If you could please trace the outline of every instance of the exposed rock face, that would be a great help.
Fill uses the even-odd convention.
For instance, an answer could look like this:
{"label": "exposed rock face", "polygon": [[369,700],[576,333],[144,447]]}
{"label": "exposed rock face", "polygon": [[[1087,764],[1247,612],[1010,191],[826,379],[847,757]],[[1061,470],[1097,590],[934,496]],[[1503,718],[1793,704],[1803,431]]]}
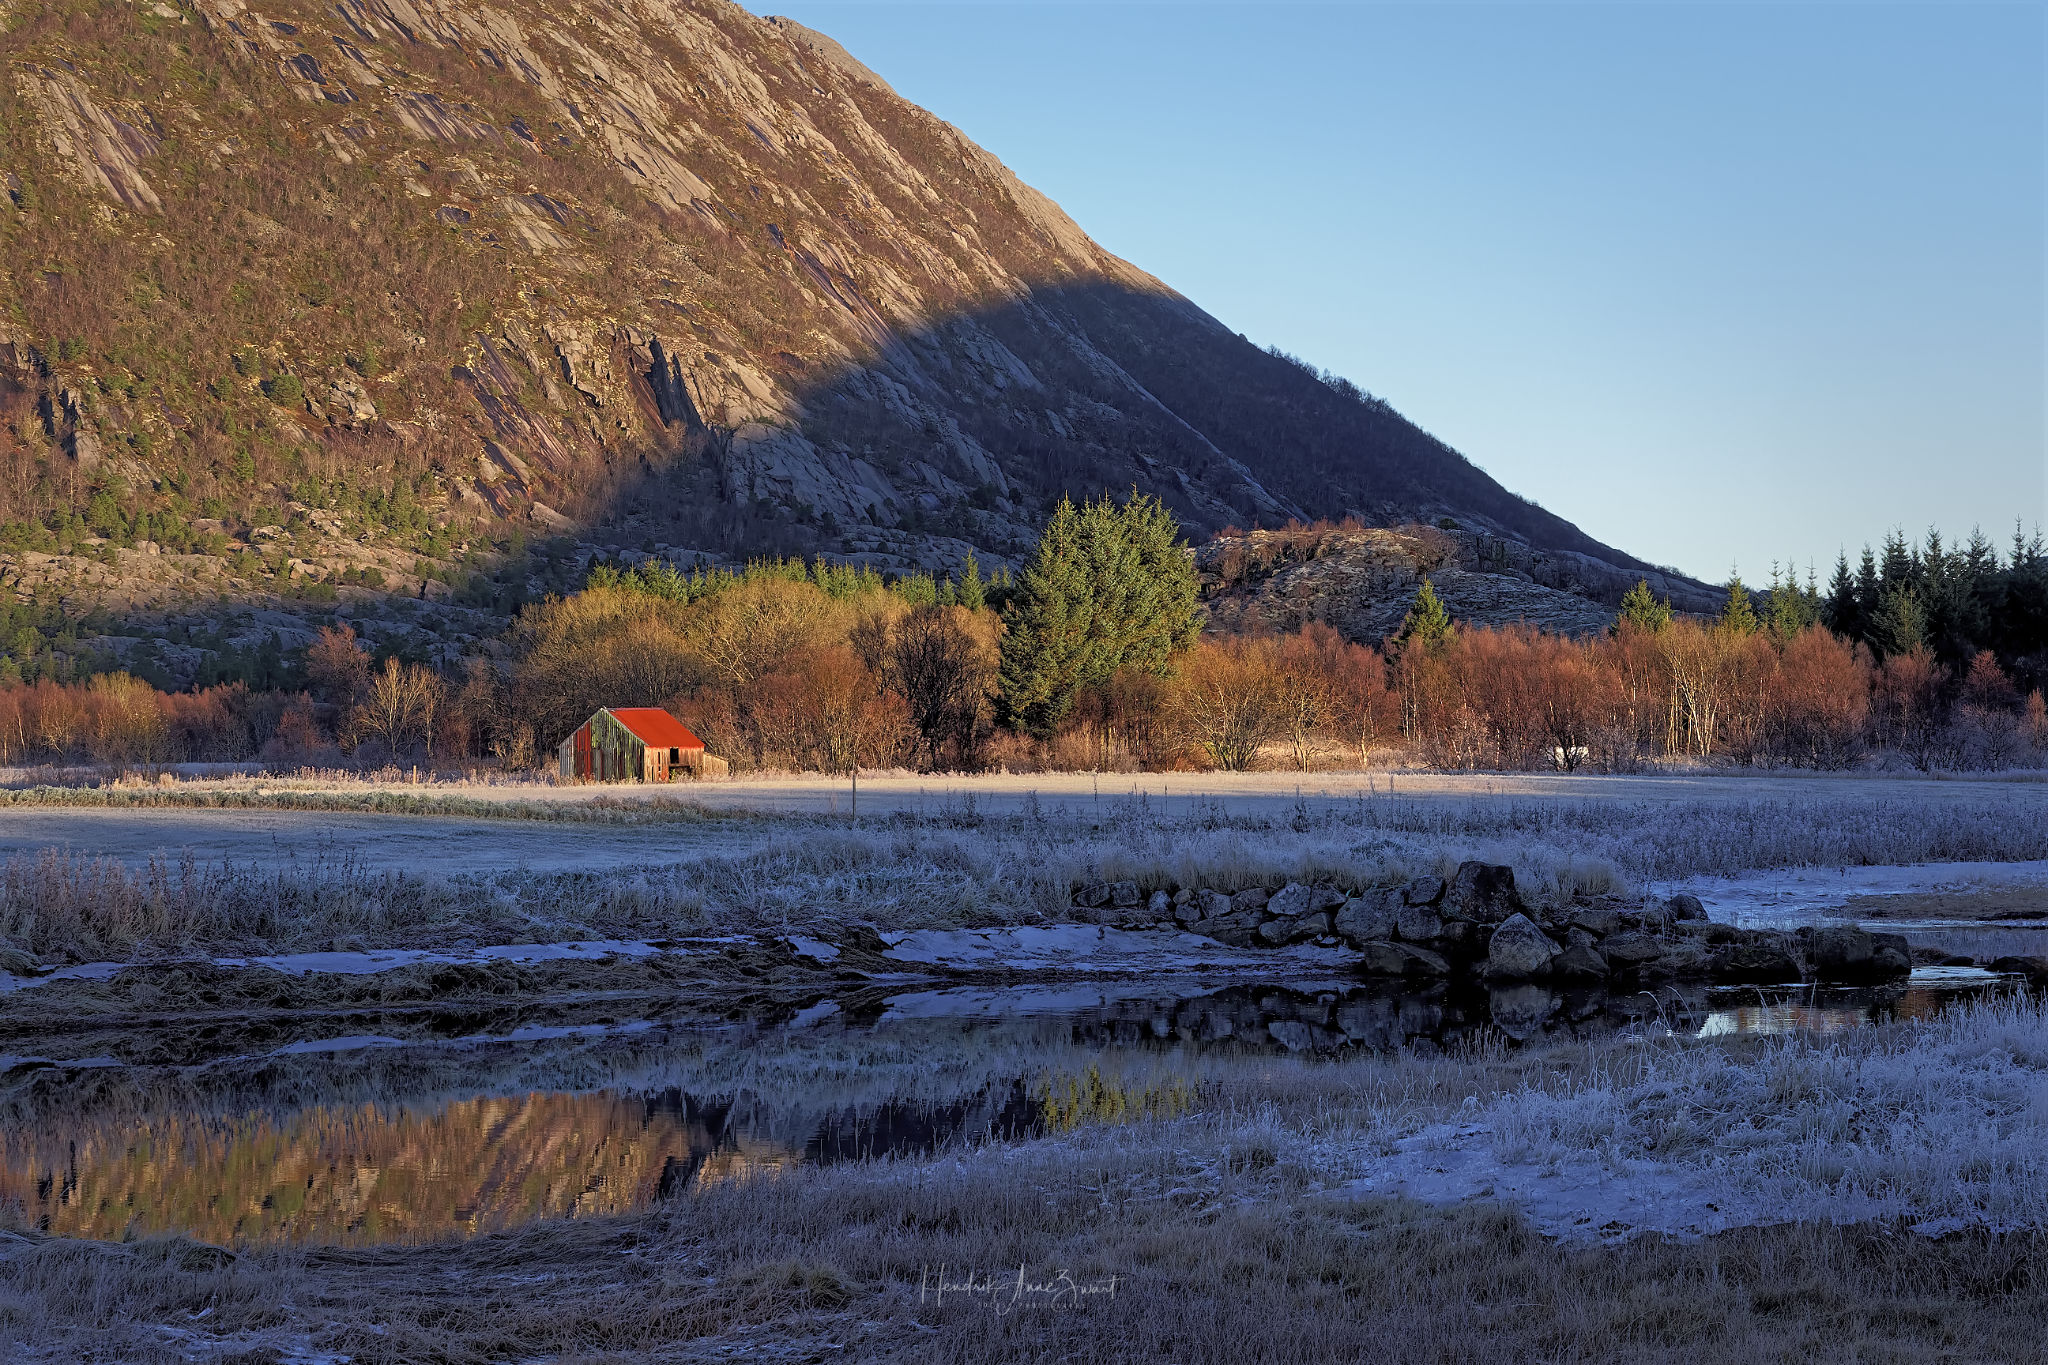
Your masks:
{"label": "exposed rock face", "polygon": [[1454,619],[1480,624],[1527,622],[1557,633],[1583,635],[1603,631],[1612,624],[1621,595],[1640,578],[1683,611],[1718,611],[1717,590],[1616,557],[1607,558],[1535,548],[1475,524],[1451,532],[1432,526],[1328,528],[1309,531],[1257,531],[1218,538],[1196,550],[1202,592],[1211,621],[1223,627],[1289,632],[1311,622],[1327,623],[1351,640],[1374,644],[1397,630],[1425,575]]}
{"label": "exposed rock face", "polygon": [[[1490,594],[1550,602],[1559,575],[1599,583],[1636,565],[1500,486],[1390,409],[1258,349],[1142,271],[1102,250],[1050,200],[819,33],[718,0],[170,0],[77,30],[62,6],[16,8],[0,36],[1,74],[21,97],[23,136],[5,149],[9,248],[0,264],[0,315],[24,322],[23,338],[0,336],[0,402],[28,409],[65,387],[128,394],[47,437],[67,450],[133,449],[124,480],[145,499],[190,486],[247,510],[268,504],[307,465],[418,482],[434,520],[609,528],[612,543],[727,553],[825,551],[901,566],[1020,556],[1058,495],[1135,487],[1161,496],[1193,531],[1354,512],[1372,524],[1455,516],[1509,569],[1447,586],[1455,610]],[[255,475],[233,474],[235,432],[262,432]],[[53,290],[52,262],[79,259],[93,271]],[[1591,624],[1592,608],[1554,606],[1554,620]],[[125,282],[161,281],[162,297],[140,298]]]}

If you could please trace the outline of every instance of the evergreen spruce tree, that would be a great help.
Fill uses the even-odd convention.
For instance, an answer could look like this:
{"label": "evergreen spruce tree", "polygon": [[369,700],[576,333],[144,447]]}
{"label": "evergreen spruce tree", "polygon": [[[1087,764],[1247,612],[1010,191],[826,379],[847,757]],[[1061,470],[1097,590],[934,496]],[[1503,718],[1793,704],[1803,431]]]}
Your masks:
{"label": "evergreen spruce tree", "polygon": [[1672,617],[1672,610],[1667,600],[1660,602],[1649,590],[1646,579],[1640,580],[1622,596],[1617,620],[1613,633],[1617,634],[1624,625],[1649,634],[1656,634],[1668,626]]}
{"label": "evergreen spruce tree", "polygon": [[1009,599],[1001,651],[999,705],[1004,722],[1045,738],[1063,721],[1082,689],[1100,684],[1123,667],[1161,674],[1169,671],[1173,656],[1191,647],[1200,630],[1195,571],[1173,516],[1157,499],[1135,493],[1121,507],[1107,498],[1078,506],[1063,498]]}
{"label": "evergreen spruce tree", "polygon": [[1759,626],[1749,591],[1743,583],[1738,572],[1731,575],[1727,588],[1728,598],[1720,619],[1721,627],[1733,634],[1746,635],[1754,633]]}
{"label": "evergreen spruce tree", "polygon": [[1899,529],[1895,528],[1885,538],[1879,575],[1882,589],[1886,591],[1918,585],[1919,560]]}
{"label": "evergreen spruce tree", "polygon": [[1857,595],[1856,583],[1844,550],[1838,556],[1838,562],[1831,581],[1823,613],[1823,622],[1837,635],[1850,640],[1859,640],[1863,634],[1863,619]]}
{"label": "evergreen spruce tree", "polygon": [[961,605],[975,611],[980,611],[986,604],[986,592],[987,586],[981,576],[977,558],[971,549],[965,557],[958,590],[958,597]]}
{"label": "evergreen spruce tree", "polygon": [[1439,647],[1452,635],[1454,625],[1429,579],[1426,575],[1396,637],[1397,650],[1404,652],[1412,646],[1427,654]]}
{"label": "evergreen spruce tree", "polygon": [[1867,543],[1863,548],[1856,579],[1856,594],[1860,632],[1857,638],[1867,644],[1870,639],[1870,630],[1882,598],[1882,585],[1874,554]]}
{"label": "evergreen spruce tree", "polygon": [[1908,585],[1885,589],[1871,624],[1871,645],[1882,658],[1908,654],[1925,645],[1927,639],[1925,611],[1914,589]]}

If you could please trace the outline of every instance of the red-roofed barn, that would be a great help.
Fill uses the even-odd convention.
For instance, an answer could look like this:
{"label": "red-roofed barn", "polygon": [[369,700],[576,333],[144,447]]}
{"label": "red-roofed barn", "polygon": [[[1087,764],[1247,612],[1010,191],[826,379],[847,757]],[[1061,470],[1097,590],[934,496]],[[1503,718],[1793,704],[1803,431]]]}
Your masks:
{"label": "red-roofed barn", "polygon": [[725,776],[729,767],[724,760],[708,754],[702,741],[665,709],[650,707],[601,709],[558,746],[559,773],[568,780],[666,782],[685,776],[700,778]]}

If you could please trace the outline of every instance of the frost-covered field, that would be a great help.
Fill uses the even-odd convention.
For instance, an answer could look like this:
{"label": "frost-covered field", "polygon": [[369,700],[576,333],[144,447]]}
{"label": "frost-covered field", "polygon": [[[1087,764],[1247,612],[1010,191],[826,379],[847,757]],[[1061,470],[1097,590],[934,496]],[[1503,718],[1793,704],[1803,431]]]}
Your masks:
{"label": "frost-covered field", "polygon": [[[1274,1362],[1370,1358],[1421,1361],[2034,1361],[2048,1301],[2048,1025],[2033,1002],[2005,1002],[1879,1031],[1708,1047],[1647,1031],[1598,1044],[1345,1061],[1144,1058],[1104,1075],[1105,1094],[1173,1092],[1173,1105],[1092,1105],[1057,1135],[893,1162],[804,1167],[716,1185],[636,1215],[557,1221],[455,1245],[338,1251],[253,1246],[232,1257],[177,1240],[106,1246],[0,1232],[0,1337],[20,1358],[498,1360],[509,1340],[558,1360],[804,1359]],[[1026,1284],[1106,1285],[1116,1292],[1062,1301],[1012,1288],[1021,1272]],[[934,1275],[985,1286],[934,1297]]]}
{"label": "frost-covered field", "polygon": [[[1302,878],[1363,886],[1439,871],[1469,857],[1513,866],[1526,896],[1659,889],[1687,880],[1713,905],[1717,888],[1696,880],[1875,866],[1970,863],[2008,867],[2020,879],[2048,855],[2048,786],[2019,782],[1758,777],[1587,779],[1404,778],[1343,795],[1279,792],[1276,774],[1200,791],[1186,775],[1170,793],[1041,794],[1016,777],[871,801],[864,787],[862,814],[714,812],[678,796],[542,788],[485,816],[225,807],[0,807],[0,934],[23,948],[104,956],[159,947],[241,953],[558,941],[579,936],[652,937],[738,930],[800,932],[866,922],[884,930],[1030,924],[1070,919],[1069,889],[1091,879],[1230,888]],[[539,804],[567,791],[582,805]]]}

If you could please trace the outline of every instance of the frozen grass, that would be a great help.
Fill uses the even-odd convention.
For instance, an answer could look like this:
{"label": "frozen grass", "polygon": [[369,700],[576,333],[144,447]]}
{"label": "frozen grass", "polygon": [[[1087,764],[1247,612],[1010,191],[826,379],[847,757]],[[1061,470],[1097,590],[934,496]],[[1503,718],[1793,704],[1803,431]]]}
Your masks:
{"label": "frozen grass", "polygon": [[[732,931],[826,931],[857,922],[898,930],[1073,920],[1069,893],[1078,882],[1132,880],[1145,889],[1191,884],[1228,890],[1306,878],[1355,889],[1448,870],[1468,858],[1513,865],[1525,895],[1541,902],[1618,891],[1674,877],[1777,868],[2048,858],[2048,820],[2030,804],[1974,792],[1939,801],[1882,797],[1796,801],[1577,801],[1510,798],[1303,798],[1253,810],[1197,801],[1166,813],[1147,800],[1108,800],[1081,813],[1025,802],[1021,811],[990,815],[964,797],[861,822],[822,816],[744,816],[751,852],[702,852],[672,863],[589,872],[444,876],[367,870],[344,857],[294,866],[158,864],[139,871],[54,854],[12,860],[0,869],[0,938],[37,953],[93,957],[167,951],[278,952],[356,944],[387,947]],[[563,819],[638,820],[641,802],[599,806],[592,797]],[[687,803],[657,809],[695,820]]]}
{"label": "frozen grass", "polygon": [[[1878,1362],[2035,1360],[2048,1307],[2048,1253],[2040,1188],[2048,1024],[2024,1001],[1851,1036],[1728,1046],[1647,1036],[1595,1046],[1316,1064],[1292,1058],[1244,1058],[1195,1078],[1195,1110],[913,1162],[787,1170],[777,1178],[720,1184],[642,1215],[547,1224],[451,1247],[218,1253],[175,1240],[106,1248],[0,1237],[0,1345],[9,1360],[174,1360],[225,1348],[344,1353],[359,1361],[787,1359],[1266,1362],[1351,1359],[1428,1362]],[[1511,1208],[1481,1203],[1444,1208],[1320,1193],[1408,1135],[1451,1122],[1486,1129],[1497,1159],[1662,1161],[1675,1173],[1721,1170],[1731,1191],[1775,1198],[1788,1222],[1686,1242],[1647,1237],[1616,1245],[1545,1241]],[[919,1295],[941,1265],[956,1279],[976,1274],[1120,1282],[1115,1296],[996,1312],[987,1297]],[[1906,1234],[1899,1220],[1949,1220],[1941,1237]]]}
{"label": "frozen grass", "polygon": [[1540,1167],[1591,1154],[1608,1169],[1651,1182],[1681,1171],[1710,1178],[1725,1204],[1771,1209],[1786,1220],[1885,1218],[1937,1226],[2042,1227],[2048,1223],[2048,1020],[2035,1000],[1974,1001],[1907,1028],[1822,1035],[1788,1034],[1748,1049],[1699,1048],[1643,1049],[1562,1089],[1534,1088],[1501,1099],[1467,1120],[1487,1134],[1499,1161]]}

